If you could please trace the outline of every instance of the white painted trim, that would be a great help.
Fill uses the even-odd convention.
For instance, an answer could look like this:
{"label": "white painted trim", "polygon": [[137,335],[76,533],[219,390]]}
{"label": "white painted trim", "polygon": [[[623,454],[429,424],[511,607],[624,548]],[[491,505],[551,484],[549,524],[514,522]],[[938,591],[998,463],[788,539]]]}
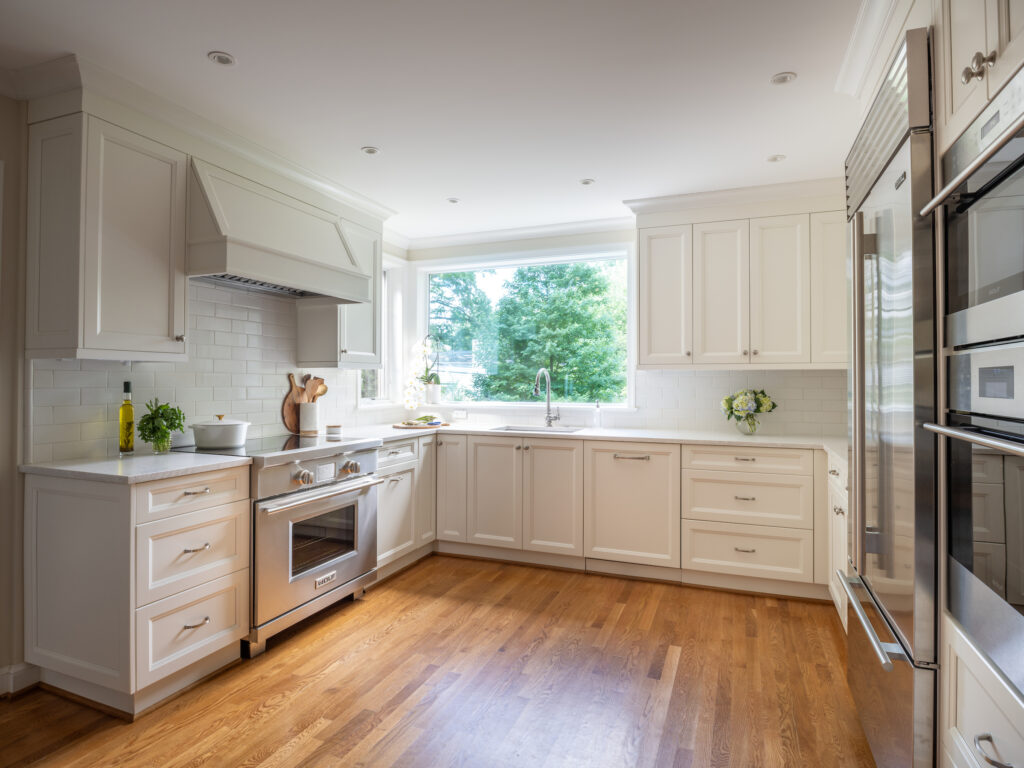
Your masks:
{"label": "white painted trim", "polygon": [[862,0],[848,45],[836,79],[834,90],[838,93],[852,96],[859,99],[864,89],[869,69],[879,55],[884,36],[894,17],[899,0]]}
{"label": "white painted trim", "polygon": [[20,663],[0,668],[0,694],[10,694],[17,693],[34,685],[40,681],[40,668],[34,665],[26,663]]}
{"label": "white painted trim", "polygon": [[[558,237],[619,231],[634,228],[633,216],[620,218],[579,221],[517,228],[408,239],[408,250],[412,251],[489,243]],[[418,256],[410,255],[411,260]]]}
{"label": "white painted trim", "polygon": [[385,226],[383,234],[383,250],[387,253],[392,253],[399,256],[404,259],[408,259],[408,252],[410,245],[410,238]]}
{"label": "white painted trim", "polygon": [[816,198],[834,196],[845,197],[845,181],[841,178],[830,178],[710,191],[622,201],[638,215],[645,214],[775,202],[780,199]]}
{"label": "white painted trim", "polygon": [[17,99],[29,101],[46,98],[83,87],[78,58],[73,54],[64,56],[9,72]]}

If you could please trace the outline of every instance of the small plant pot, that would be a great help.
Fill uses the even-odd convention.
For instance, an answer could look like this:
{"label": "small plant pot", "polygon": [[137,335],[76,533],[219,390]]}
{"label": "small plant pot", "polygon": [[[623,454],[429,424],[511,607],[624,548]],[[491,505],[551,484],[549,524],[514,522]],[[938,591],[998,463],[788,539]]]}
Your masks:
{"label": "small plant pot", "polygon": [[169,435],[165,438],[158,438],[152,442],[153,454],[165,454],[169,452],[171,447],[171,436]]}
{"label": "small plant pot", "polygon": [[439,404],[441,401],[441,384],[427,384],[425,387],[426,402],[429,404]]}

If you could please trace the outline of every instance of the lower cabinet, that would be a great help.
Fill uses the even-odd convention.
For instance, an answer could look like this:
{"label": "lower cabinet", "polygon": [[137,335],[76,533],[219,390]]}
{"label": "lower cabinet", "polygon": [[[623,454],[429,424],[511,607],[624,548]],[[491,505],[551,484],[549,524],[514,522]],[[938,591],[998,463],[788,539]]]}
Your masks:
{"label": "lower cabinet", "polygon": [[432,435],[419,439],[419,464],[416,476],[415,523],[415,538],[417,547],[433,542],[436,538],[437,526],[436,520],[437,460],[437,438]]}
{"label": "lower cabinet", "polygon": [[416,486],[417,464],[413,462],[406,462],[387,468],[379,473],[383,482],[379,487],[377,517],[377,554],[378,566],[383,566],[410,552],[417,547],[415,503],[417,496]]}
{"label": "lower cabinet", "polygon": [[467,542],[467,444],[468,438],[464,435],[445,435],[439,435],[437,440],[436,501],[437,540]]}
{"label": "lower cabinet", "polygon": [[468,442],[468,469],[467,542],[522,550],[522,510],[523,442],[521,438],[494,436],[470,436]]}
{"label": "lower cabinet", "polygon": [[722,523],[682,519],[682,537],[683,543],[682,566],[687,569],[744,576],[804,582],[813,582],[813,532],[809,530],[757,525]]}
{"label": "lower cabinet", "polygon": [[848,598],[836,570],[848,573],[848,495],[844,488],[840,488],[833,482],[828,482],[829,579],[828,583],[830,595],[835,605],[844,629],[847,625],[847,608]]}
{"label": "lower cabinet", "polygon": [[584,448],[584,555],[589,558],[680,568],[680,446],[675,444],[587,441]]}

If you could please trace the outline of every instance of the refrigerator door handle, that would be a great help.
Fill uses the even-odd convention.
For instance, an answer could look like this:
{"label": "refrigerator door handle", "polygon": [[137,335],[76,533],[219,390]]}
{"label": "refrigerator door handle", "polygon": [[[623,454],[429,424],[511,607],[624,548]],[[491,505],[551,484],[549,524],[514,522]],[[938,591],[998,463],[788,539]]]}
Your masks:
{"label": "refrigerator door handle", "polygon": [[859,579],[851,579],[841,569],[837,569],[836,574],[848,598],[849,604],[853,609],[864,630],[867,637],[884,671],[891,671],[893,667],[892,660],[909,660],[899,643],[894,642],[888,643],[882,642],[871,625],[863,608],[851,585],[855,581],[859,583]]}

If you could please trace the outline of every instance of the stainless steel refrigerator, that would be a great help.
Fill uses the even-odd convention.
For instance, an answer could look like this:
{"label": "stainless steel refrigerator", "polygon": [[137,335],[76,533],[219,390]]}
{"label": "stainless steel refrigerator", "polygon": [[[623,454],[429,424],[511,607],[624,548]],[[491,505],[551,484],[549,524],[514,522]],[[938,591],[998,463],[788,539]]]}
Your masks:
{"label": "stainless steel refrigerator", "polygon": [[933,194],[931,113],[928,30],[909,31],[846,161],[848,212],[851,224],[852,363],[849,376],[851,468],[850,562],[843,578],[849,599],[847,679],[878,768],[934,766],[936,662],[936,462],[934,436],[922,427],[935,418],[935,300],[933,219],[919,214]]}

